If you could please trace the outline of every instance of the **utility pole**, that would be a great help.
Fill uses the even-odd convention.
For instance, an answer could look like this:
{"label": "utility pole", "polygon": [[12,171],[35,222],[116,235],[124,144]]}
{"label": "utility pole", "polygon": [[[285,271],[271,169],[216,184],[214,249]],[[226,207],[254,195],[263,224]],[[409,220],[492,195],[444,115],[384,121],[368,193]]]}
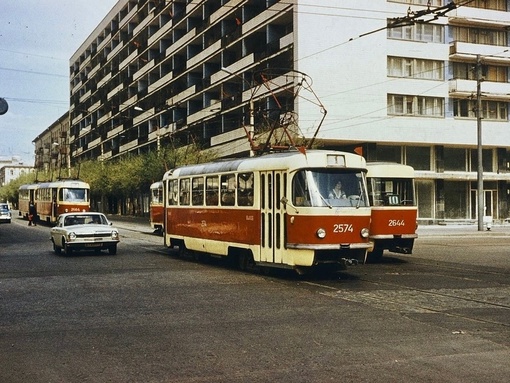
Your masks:
{"label": "utility pole", "polygon": [[483,172],[482,149],[482,111],[481,92],[482,72],[481,57],[478,53],[476,64],[477,92],[476,98],[477,102],[476,110],[477,120],[477,155],[478,159],[477,176],[478,211],[477,213],[478,231],[484,231],[484,224],[483,220],[485,212],[485,201],[483,181]]}

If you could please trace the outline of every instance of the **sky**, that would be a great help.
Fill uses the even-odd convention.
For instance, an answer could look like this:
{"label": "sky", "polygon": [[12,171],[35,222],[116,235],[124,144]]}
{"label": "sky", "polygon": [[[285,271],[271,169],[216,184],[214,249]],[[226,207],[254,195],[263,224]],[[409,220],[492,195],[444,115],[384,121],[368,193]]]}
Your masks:
{"label": "sky", "polygon": [[20,157],[26,165],[34,165],[34,139],[69,110],[69,61],[71,57],[118,1],[116,0],[3,0],[0,10],[0,97],[8,102],[8,111],[0,117],[0,159],[9,159],[14,156]]}

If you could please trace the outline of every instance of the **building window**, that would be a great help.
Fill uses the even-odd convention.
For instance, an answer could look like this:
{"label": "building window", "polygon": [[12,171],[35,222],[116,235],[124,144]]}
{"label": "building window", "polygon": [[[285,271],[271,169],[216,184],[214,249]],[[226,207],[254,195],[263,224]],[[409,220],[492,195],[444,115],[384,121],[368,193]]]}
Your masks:
{"label": "building window", "polygon": [[431,169],[431,151],[430,147],[426,146],[408,146],[405,151],[406,155],[406,164],[412,166],[415,170],[419,170],[430,171]]}
{"label": "building window", "polygon": [[432,6],[441,6],[442,4],[442,0],[389,0],[390,2],[394,2],[401,3],[417,5]]}
{"label": "building window", "polygon": [[411,78],[420,79],[441,80],[444,80],[443,61],[421,59],[398,57],[389,56],[387,60],[387,71],[389,77]]}
{"label": "building window", "polygon": [[466,149],[460,148],[449,147],[445,147],[443,155],[444,165],[444,171],[467,171]]}
{"label": "building window", "polygon": [[471,0],[471,1],[465,4],[465,6],[477,8],[489,9],[492,10],[507,11],[507,0]]}
{"label": "building window", "polygon": [[[387,34],[388,38],[392,39],[439,43],[444,43],[444,26],[440,25],[426,23],[417,23],[417,24],[391,28],[391,27],[387,29]],[[388,19],[388,25],[391,25],[392,20]]]}
{"label": "building window", "polygon": [[377,160],[380,161],[402,163],[402,148],[399,146],[377,145]]}
{"label": "building window", "polygon": [[[482,149],[482,161],[483,171],[488,172],[494,172],[493,161],[493,149]],[[470,149],[470,171],[475,173],[478,169],[478,149]]]}
{"label": "building window", "polygon": [[[492,101],[487,101],[483,100],[482,103],[482,118],[487,120],[508,121],[508,103],[504,102]],[[477,101],[473,99],[454,99],[454,117],[467,118],[477,118],[476,108],[477,104]]]}
{"label": "building window", "polygon": [[437,117],[444,117],[444,98],[408,95],[403,95],[389,94],[387,97],[388,115],[414,116]]}
{"label": "building window", "polygon": [[460,42],[470,43],[475,44],[492,45],[499,46],[507,46],[507,42],[508,40],[506,31],[498,30],[476,28],[462,27],[453,27],[454,35],[454,40]]}
{"label": "building window", "polygon": [[[508,74],[507,67],[487,65],[482,65],[482,75],[484,80],[494,82],[508,82]],[[472,80],[476,81],[477,79],[476,67],[475,64],[465,63],[451,63],[452,66],[454,79]]]}

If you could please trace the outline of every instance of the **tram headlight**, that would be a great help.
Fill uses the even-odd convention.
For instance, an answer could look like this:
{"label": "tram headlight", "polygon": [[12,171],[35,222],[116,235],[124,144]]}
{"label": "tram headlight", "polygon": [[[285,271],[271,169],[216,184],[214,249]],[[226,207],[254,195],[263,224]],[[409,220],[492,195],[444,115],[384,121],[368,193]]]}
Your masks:
{"label": "tram headlight", "polygon": [[368,238],[369,236],[369,229],[367,228],[362,228],[360,232],[361,237],[364,238]]}
{"label": "tram headlight", "polygon": [[76,233],[72,232],[70,232],[69,235],[69,239],[71,240],[75,240],[77,238]]}
{"label": "tram headlight", "polygon": [[325,238],[326,234],[326,230],[322,228],[319,228],[316,232],[317,237],[321,239]]}

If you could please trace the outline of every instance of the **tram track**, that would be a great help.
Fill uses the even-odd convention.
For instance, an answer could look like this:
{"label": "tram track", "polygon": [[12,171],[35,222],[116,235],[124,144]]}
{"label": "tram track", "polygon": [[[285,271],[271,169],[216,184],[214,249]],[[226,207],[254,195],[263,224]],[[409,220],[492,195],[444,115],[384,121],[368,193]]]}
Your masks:
{"label": "tram track", "polygon": [[[454,274],[448,275],[447,270],[456,270],[464,273],[480,274],[480,269],[468,269],[446,265],[442,265],[446,270],[442,272],[433,272],[414,269],[408,272],[394,273],[397,277],[401,275],[407,277],[403,282],[382,281],[380,274],[371,278],[365,275],[356,279],[356,285],[354,289],[344,284],[340,286],[318,281],[303,281],[303,283],[316,289],[319,294],[336,299],[363,304],[381,310],[397,312],[402,315],[421,321],[428,321],[431,314],[439,315],[444,318],[449,317],[447,321],[451,327],[455,323],[469,327],[478,325],[494,326],[510,328],[510,307],[510,285],[501,282],[479,278],[468,278]],[[419,275],[416,280],[416,284],[423,284],[426,278],[433,280],[447,278],[441,287],[426,288],[408,285],[414,274]],[[508,273],[483,270],[482,274],[488,277],[495,275],[506,277]],[[432,266],[425,262],[420,264],[412,263],[415,267]],[[447,287],[454,278],[454,287]],[[384,277],[394,272],[386,270]],[[458,328],[451,328],[453,332]]]}

